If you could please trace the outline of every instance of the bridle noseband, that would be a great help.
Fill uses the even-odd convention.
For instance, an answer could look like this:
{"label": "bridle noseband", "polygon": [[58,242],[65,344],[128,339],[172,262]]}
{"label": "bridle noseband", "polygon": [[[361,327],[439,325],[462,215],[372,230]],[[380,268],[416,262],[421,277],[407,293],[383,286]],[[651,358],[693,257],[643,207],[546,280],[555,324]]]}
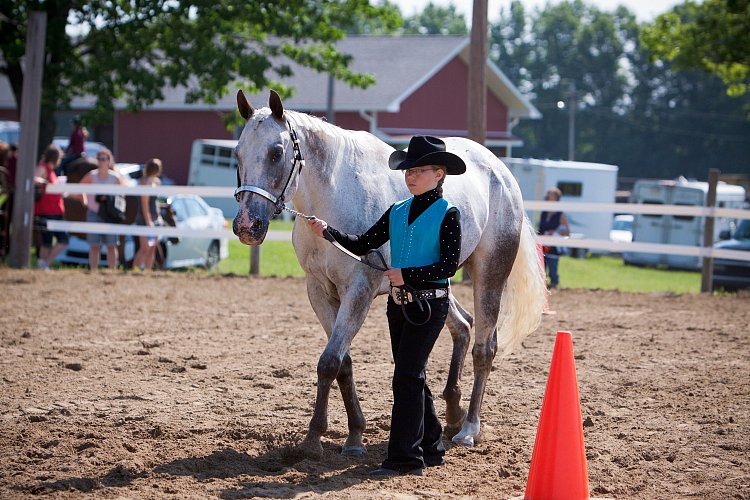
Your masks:
{"label": "bridle noseband", "polygon": [[259,187],[250,185],[242,185],[238,166],[237,171],[237,187],[234,193],[234,197],[239,204],[241,192],[250,192],[255,193],[267,199],[273,203],[275,208],[274,215],[280,214],[285,208],[285,193],[294,176],[299,174],[304,166],[305,162],[300,149],[298,136],[287,119],[287,124],[293,145],[293,153],[292,168],[282,191],[278,197]]}

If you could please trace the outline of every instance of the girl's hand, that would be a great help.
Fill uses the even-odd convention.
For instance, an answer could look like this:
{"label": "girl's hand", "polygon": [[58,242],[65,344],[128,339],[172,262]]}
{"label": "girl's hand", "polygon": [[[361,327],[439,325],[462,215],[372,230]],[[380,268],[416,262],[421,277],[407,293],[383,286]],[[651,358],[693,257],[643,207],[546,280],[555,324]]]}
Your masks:
{"label": "girl's hand", "polygon": [[319,237],[323,237],[323,232],[328,226],[326,222],[320,219],[314,217],[306,221],[313,232]]}
{"label": "girl's hand", "polygon": [[403,286],[405,283],[402,274],[402,270],[399,268],[391,268],[384,272],[384,275],[389,279],[391,286]]}

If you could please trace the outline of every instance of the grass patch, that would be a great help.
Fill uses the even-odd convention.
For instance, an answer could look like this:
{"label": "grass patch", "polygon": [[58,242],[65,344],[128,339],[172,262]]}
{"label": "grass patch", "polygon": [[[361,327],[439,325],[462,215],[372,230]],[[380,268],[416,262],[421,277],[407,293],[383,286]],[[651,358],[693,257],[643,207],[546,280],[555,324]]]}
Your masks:
{"label": "grass patch", "polygon": [[563,256],[560,261],[558,270],[560,277],[561,288],[614,289],[630,292],[662,292],[685,293],[699,293],[701,284],[701,271],[693,271],[673,270],[625,265],[622,258],[609,256],[593,256],[583,259]]}
{"label": "grass patch", "polygon": [[[298,262],[291,242],[275,241],[266,241],[260,248],[260,271],[263,276],[286,276],[303,277],[304,273]],[[234,239],[229,239],[229,257],[219,262],[218,272],[224,274],[230,273],[240,275],[248,275],[250,268],[250,247]],[[292,231],[293,221],[273,220],[270,224],[270,230],[283,230]]]}

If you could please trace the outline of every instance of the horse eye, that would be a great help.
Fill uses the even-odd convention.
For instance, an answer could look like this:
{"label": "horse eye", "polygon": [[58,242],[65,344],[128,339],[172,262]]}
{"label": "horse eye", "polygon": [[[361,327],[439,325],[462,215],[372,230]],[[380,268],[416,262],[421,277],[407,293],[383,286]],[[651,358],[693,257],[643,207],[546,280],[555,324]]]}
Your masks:
{"label": "horse eye", "polygon": [[271,152],[271,160],[273,163],[277,163],[282,159],[283,155],[283,148],[280,146],[278,146],[273,148]]}

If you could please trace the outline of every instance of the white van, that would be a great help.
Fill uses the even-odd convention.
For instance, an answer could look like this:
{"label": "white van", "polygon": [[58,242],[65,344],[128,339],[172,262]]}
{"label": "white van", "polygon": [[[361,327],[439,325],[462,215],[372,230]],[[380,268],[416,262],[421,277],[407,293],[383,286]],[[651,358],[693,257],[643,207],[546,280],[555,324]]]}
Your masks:
{"label": "white van", "polygon": [[[618,167],[613,165],[584,162],[519,158],[507,158],[501,158],[518,182],[524,200],[543,200],[547,190],[554,187],[560,189],[562,196],[560,201],[600,203],[615,203]],[[613,212],[566,212],[570,226],[570,234],[576,234],[587,239],[608,240],[613,221]],[[540,212],[530,214],[531,220],[538,224]]]}
{"label": "white van", "polygon": [[[681,215],[635,214],[632,229],[632,241],[637,242],[699,246],[703,246],[704,228],[705,221],[703,217]],[[687,181],[684,177],[676,180],[640,180],[635,183],[631,196],[631,203],[646,204],[698,206],[705,206],[707,201],[708,182]],[[700,257],[636,252],[623,252],[624,263],[649,266],[664,265],[671,268],[695,270],[701,268],[702,262]],[[744,208],[745,198],[745,191],[744,187],[718,182],[715,207],[739,209]],[[715,243],[719,238],[719,233],[724,230],[731,230],[735,219],[725,218],[715,218],[712,239]]]}

